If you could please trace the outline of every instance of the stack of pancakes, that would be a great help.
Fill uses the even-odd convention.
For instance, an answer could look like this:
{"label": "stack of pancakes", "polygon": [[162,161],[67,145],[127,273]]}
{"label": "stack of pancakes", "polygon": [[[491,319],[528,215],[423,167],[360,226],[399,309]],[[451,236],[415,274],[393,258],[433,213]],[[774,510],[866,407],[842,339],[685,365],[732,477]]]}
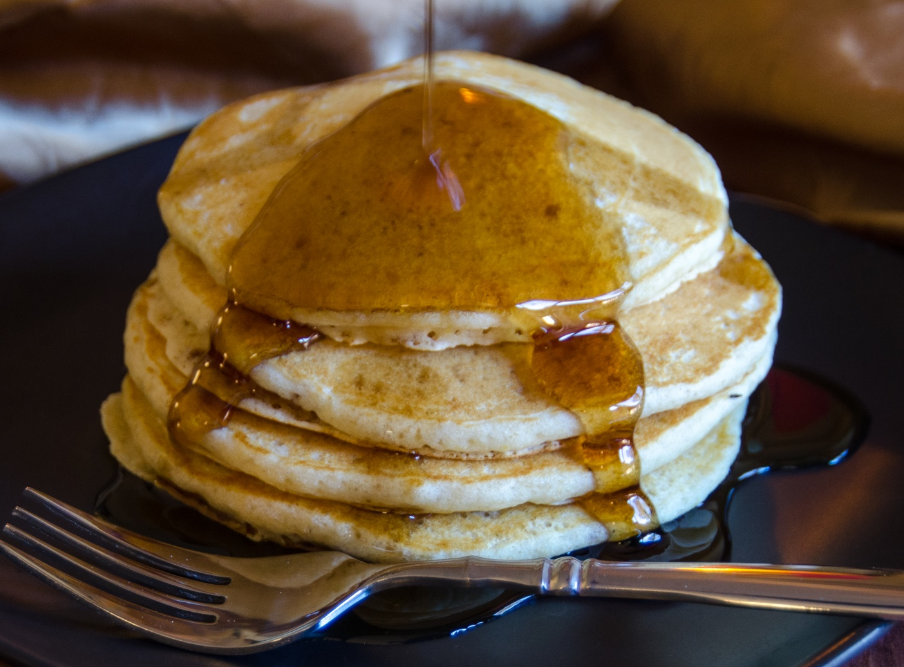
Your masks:
{"label": "stack of pancakes", "polygon": [[[227,300],[227,272],[236,246],[282,178],[298,163],[305,148],[335,132],[382,96],[420,83],[421,62],[415,61],[329,86],[276,92],[227,107],[197,128],[182,148],[159,200],[171,236],[149,280],[138,289],[129,311],[125,338],[128,373],[121,392],[104,403],[103,420],[115,455],[126,468],[251,538],[337,549],[374,562],[478,555],[505,559],[549,556],[608,540],[612,531],[573,501],[595,490],[595,478],[575,449],[586,431],[580,417],[549,396],[530,373],[533,325],[519,308],[405,310],[322,308],[293,310],[291,319],[317,328],[324,338],[311,347],[260,361],[247,373],[257,389],[241,398],[223,421],[190,442],[171,439],[167,421],[171,406],[211,347],[211,329]],[[619,221],[631,287],[616,317],[641,354],[645,377],[644,407],[633,438],[643,471],[640,484],[663,524],[699,504],[724,477],[739,448],[740,426],[748,397],[770,368],[781,301],[780,287],[758,255],[731,230],[717,168],[697,145],[655,117],[556,75],[508,60],[479,54],[438,54],[437,77],[504,93],[549,113],[576,132],[607,168],[590,175],[602,206]],[[351,279],[339,253],[334,281]]]}

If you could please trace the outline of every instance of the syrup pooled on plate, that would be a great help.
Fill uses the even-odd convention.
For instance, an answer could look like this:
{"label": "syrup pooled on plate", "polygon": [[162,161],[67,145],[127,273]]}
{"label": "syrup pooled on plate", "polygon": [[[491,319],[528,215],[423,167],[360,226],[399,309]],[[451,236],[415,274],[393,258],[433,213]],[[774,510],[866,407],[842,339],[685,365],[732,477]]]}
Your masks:
{"label": "syrup pooled on plate", "polygon": [[419,87],[406,88],[379,100],[338,131],[307,150],[298,164],[280,183],[234,251],[226,283],[231,300],[214,327],[211,352],[172,406],[169,431],[184,444],[196,443],[210,430],[225,425],[236,404],[258,391],[248,376],[258,363],[293,350],[304,350],[320,336],[314,329],[297,323],[300,313],[317,309],[356,311],[502,310],[532,324],[536,333],[528,364],[540,386],[559,404],[577,414],[586,429],[575,448],[596,479],[596,491],[576,501],[609,529],[610,539],[621,540],[657,526],[654,509],[639,488],[640,462],[631,439],[643,405],[643,369],[639,354],[613,317],[631,284],[618,211],[601,206],[588,183],[574,176],[573,162],[590,160],[579,138],[554,117],[520,100],[460,83],[441,80],[427,94],[430,131],[424,120],[424,97]]}

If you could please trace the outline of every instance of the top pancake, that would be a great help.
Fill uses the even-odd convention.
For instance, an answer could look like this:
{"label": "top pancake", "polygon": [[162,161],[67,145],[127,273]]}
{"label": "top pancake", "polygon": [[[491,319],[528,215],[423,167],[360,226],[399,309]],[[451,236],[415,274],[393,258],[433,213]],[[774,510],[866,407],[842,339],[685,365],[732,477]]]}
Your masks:
{"label": "top pancake", "polygon": [[[437,55],[436,77],[499,91],[530,104],[562,122],[574,138],[569,167],[575,177],[595,188],[597,205],[611,217],[620,231],[628,279],[633,285],[623,305],[624,310],[654,300],[692,276],[716,265],[727,226],[725,197],[715,165],[702,149],[655,117],[560,76],[508,60],[478,54],[450,53]],[[223,286],[235,246],[280,181],[299,162],[306,148],[341,128],[366,107],[389,93],[420,83],[423,64],[418,60],[331,86],[276,92],[233,105],[203,122],[186,142],[159,197],[161,211],[172,236],[201,259],[216,282]],[[331,303],[327,300],[315,308],[290,306],[275,315],[319,327],[345,327],[349,342],[400,342],[433,350],[452,345],[525,340],[534,319],[511,304],[418,308],[404,312],[388,307],[375,312],[364,304]],[[345,235],[338,244],[348,252],[332,253],[328,267],[330,280],[348,283],[371,275],[359,267],[371,236],[366,229],[355,252]],[[581,256],[587,239],[578,235],[570,248],[566,242],[558,244],[564,257]],[[311,231],[317,248],[330,248],[330,228]],[[562,294],[537,294],[536,298],[575,299],[599,296],[576,291]],[[394,257],[380,256],[380,266],[394,266]]]}

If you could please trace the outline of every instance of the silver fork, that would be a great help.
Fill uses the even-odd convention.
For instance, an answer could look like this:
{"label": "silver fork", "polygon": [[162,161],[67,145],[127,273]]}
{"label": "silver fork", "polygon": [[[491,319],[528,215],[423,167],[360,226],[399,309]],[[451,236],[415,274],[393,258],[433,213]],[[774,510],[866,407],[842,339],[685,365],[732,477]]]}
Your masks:
{"label": "silver fork", "polygon": [[[143,537],[73,508],[29,487],[24,494],[73,529],[69,531],[18,506],[12,513],[25,528],[7,523],[0,546],[10,558],[68,593],[153,639],[191,650],[227,654],[253,653],[293,641],[325,626],[372,593],[394,587],[428,585],[505,588],[542,595],[611,597],[679,600],[771,609],[844,614],[904,621],[904,572],[891,570],[863,570],[811,566],[693,563],[608,562],[567,557],[521,561],[498,561],[476,558],[372,566],[339,552],[316,552],[252,559],[203,554]],[[47,538],[77,555],[48,542]]]}

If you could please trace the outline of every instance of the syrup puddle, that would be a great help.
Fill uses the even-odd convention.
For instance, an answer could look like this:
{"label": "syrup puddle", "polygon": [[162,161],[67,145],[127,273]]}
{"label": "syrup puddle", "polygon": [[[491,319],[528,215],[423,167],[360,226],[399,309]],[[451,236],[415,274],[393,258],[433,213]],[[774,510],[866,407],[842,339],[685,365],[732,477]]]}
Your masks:
{"label": "syrup puddle", "polygon": [[[733,492],[744,479],[776,470],[795,470],[813,466],[835,465],[853,453],[865,438],[870,418],[861,403],[847,391],[811,373],[785,366],[776,366],[752,396],[744,422],[741,451],[728,476],[703,504],[676,520],[638,538],[581,549],[568,555],[606,560],[691,561],[730,561],[731,537],[727,518]],[[459,634],[532,601],[534,596],[494,589],[407,588],[388,591],[374,595],[322,633],[322,637],[358,643],[402,643]],[[123,471],[98,496],[94,513],[114,523],[144,535],[189,548],[231,556],[256,557],[293,553],[279,545],[253,542],[176,501],[162,491]]]}

